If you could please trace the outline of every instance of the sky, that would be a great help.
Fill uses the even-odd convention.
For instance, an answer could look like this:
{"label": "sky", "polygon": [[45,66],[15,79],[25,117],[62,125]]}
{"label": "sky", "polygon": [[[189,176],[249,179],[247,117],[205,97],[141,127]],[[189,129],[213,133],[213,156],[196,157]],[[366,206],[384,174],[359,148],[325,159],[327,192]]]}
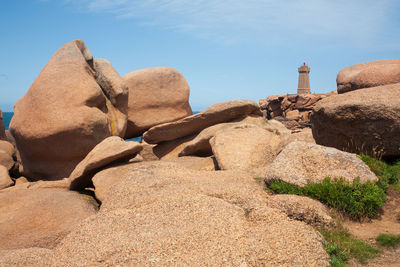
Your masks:
{"label": "sky", "polygon": [[298,80],[297,68],[304,62],[311,68],[310,79],[311,91],[315,93],[329,92],[336,89],[336,75],[342,68],[359,63],[382,59],[400,59],[400,0],[236,0],[12,0],[0,0],[0,110],[12,112],[14,103],[25,94],[34,80],[55,52],[66,43],[78,39],[83,40],[95,58],[107,58],[121,76],[133,71],[150,67],[163,66],[175,68],[183,74],[190,86],[190,102],[193,110],[200,111],[217,102],[239,99],[249,99],[257,102],[261,98],[277,94],[296,93]]}

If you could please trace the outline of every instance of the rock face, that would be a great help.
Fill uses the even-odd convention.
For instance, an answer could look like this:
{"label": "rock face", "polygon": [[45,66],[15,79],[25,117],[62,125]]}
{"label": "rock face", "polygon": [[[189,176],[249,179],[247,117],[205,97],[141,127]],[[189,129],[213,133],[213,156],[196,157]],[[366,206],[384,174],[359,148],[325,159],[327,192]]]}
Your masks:
{"label": "rock face", "polygon": [[344,68],[338,73],[337,80],[337,86],[339,94],[344,93],[355,90],[360,89],[380,86],[389,84],[400,83],[400,60],[379,60],[370,62],[358,64]]}
{"label": "rock face", "polygon": [[22,189],[14,187],[0,191],[0,249],[11,249],[35,247],[50,248],[54,247],[73,229],[78,222],[91,215],[95,214],[97,207],[97,203],[91,198],[84,195],[62,189]]}
{"label": "rock face", "polygon": [[316,105],[311,119],[313,126],[313,135],[317,143],[326,146],[330,146],[342,150],[360,154],[364,154],[387,157],[400,157],[400,83],[397,84],[389,85],[358,90],[330,97],[321,101]]}
{"label": "rock face", "polygon": [[310,127],[310,115],[313,108],[317,102],[335,93],[336,92],[332,92],[327,94],[311,94],[289,95],[276,95],[270,96],[266,99],[260,99],[259,105],[264,115],[267,119],[275,119],[280,121],[288,128],[293,130],[301,128]]}
{"label": "rock face", "polygon": [[100,59],[94,59],[82,41],[71,41],[56,52],[33,83],[27,93],[16,103],[10,127],[10,131],[15,139],[23,167],[23,175],[33,179],[59,179],[68,176],[74,168],[94,146],[107,137],[114,135],[124,136],[126,127],[126,115],[128,91],[122,80],[108,61]]}
{"label": "rock face", "polygon": [[287,145],[279,154],[267,170],[265,182],[268,184],[275,180],[280,180],[292,184],[300,186],[305,186],[308,181],[319,183],[323,181],[325,177],[336,178],[342,178],[351,183],[355,178],[360,177],[360,182],[364,183],[368,181],[375,182],[379,180],[365,163],[355,155],[332,148],[299,141],[295,141]]}
{"label": "rock face", "polygon": [[8,170],[7,168],[1,165],[0,166],[0,190],[8,187],[12,185],[13,183],[13,182],[9,175]]}
{"label": "rock face", "polygon": [[247,100],[237,100],[233,101],[228,101],[212,105],[204,111],[194,115],[176,121],[155,126],[151,128],[143,135],[144,139],[147,143],[154,144],[164,141],[168,141],[191,135],[197,133],[206,128],[219,123],[228,122],[242,117],[243,118],[251,114],[259,114],[261,117],[261,113],[258,106],[255,102]]}
{"label": "rock face", "polygon": [[77,190],[82,190],[91,184],[91,180],[93,175],[102,168],[112,163],[121,162],[126,162],[135,157],[142,149],[142,147],[139,143],[130,141],[124,141],[121,137],[113,136],[107,138],[97,145],[94,148],[76,167],[71,174],[69,178],[70,182],[70,189]]}
{"label": "rock face", "polygon": [[287,194],[283,194],[281,195],[274,195],[269,198],[273,206],[281,210],[287,214],[290,218],[306,222],[308,224],[324,228],[331,227],[335,225],[334,219],[330,216],[328,208],[318,201],[304,196],[291,195]]}
{"label": "rock face", "polygon": [[180,156],[196,155],[199,156],[209,156],[213,154],[211,146],[209,140],[219,131],[228,129],[239,126],[245,124],[249,124],[254,125],[274,133],[284,136],[289,136],[291,132],[280,123],[276,121],[271,120],[267,121],[263,118],[259,116],[251,117],[253,116],[249,116],[244,119],[236,122],[222,123],[211,126],[201,131],[194,139],[187,143],[185,145],[179,155]]}
{"label": "rock face", "polygon": [[5,127],[3,120],[3,114],[1,110],[0,111],[0,140],[6,140]]}
{"label": "rock face", "polygon": [[164,67],[156,67],[135,71],[127,74],[122,77],[129,88],[128,117],[127,131],[124,138],[131,138],[141,136],[147,130],[156,125],[173,121],[192,115],[192,111],[189,102],[190,89],[186,80],[180,72],[172,68]]}
{"label": "rock face", "polygon": [[246,170],[251,171],[254,169],[267,166],[271,163],[282,148],[282,140],[281,136],[256,126],[250,124],[246,125],[246,124],[217,132],[214,137],[210,141],[211,146],[219,167],[223,170]]}

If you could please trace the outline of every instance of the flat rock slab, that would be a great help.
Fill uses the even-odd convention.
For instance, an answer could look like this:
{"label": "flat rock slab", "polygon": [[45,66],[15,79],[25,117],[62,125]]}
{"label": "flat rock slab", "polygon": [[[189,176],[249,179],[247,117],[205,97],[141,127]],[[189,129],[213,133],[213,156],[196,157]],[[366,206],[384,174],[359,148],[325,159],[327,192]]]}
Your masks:
{"label": "flat rock slab", "polygon": [[395,158],[400,156],[400,83],[377,87],[373,87],[332,96],[317,103],[312,114],[311,119],[313,126],[313,135],[317,144],[334,147],[344,151],[360,154],[365,154],[377,157]]}
{"label": "flat rock slab", "polygon": [[314,226],[327,228],[335,225],[335,221],[331,216],[328,208],[318,201],[307,197],[303,196],[284,194],[274,195],[268,198],[272,206],[276,207],[286,213],[290,218],[306,222],[306,223]]}
{"label": "flat rock slab", "polygon": [[305,186],[308,181],[319,183],[323,181],[326,177],[335,178],[343,178],[351,184],[355,178],[359,177],[362,184],[368,181],[375,182],[379,181],[375,175],[363,161],[354,154],[341,151],[337,149],[299,141],[295,141],[287,145],[279,154],[266,171],[266,183],[270,183],[275,180],[280,180],[292,184],[300,186]]}
{"label": "flat rock slab", "polygon": [[80,221],[96,213],[98,205],[92,197],[63,189],[45,189],[41,188],[31,189],[11,188],[0,191],[0,249],[11,249],[35,247],[50,248],[54,248],[75,226]]}
{"label": "flat rock slab", "polygon": [[258,114],[262,117],[262,114],[257,103],[249,100],[233,100],[235,101],[230,101],[218,103],[211,106],[202,112],[170,123],[161,124],[153,127],[143,134],[143,138],[147,143],[154,144],[164,141],[168,141],[191,135],[215,124],[231,121],[240,117],[244,117],[251,114]]}
{"label": "flat rock slab", "polygon": [[179,156],[187,156],[191,155],[204,156],[209,156],[213,154],[212,150],[209,140],[213,138],[218,131],[225,130],[238,126],[245,124],[249,124],[254,125],[267,130],[281,135],[285,135],[290,136],[290,131],[284,125],[277,121],[273,120],[269,121],[262,117],[256,116],[248,116],[242,120],[233,122],[226,123],[222,123],[211,126],[201,131],[194,139],[189,142],[185,144],[182,150],[179,154]]}
{"label": "flat rock slab", "polygon": [[107,138],[97,145],[95,147],[76,167],[71,174],[69,178],[70,182],[70,189],[75,190],[81,190],[91,184],[91,179],[96,172],[107,165],[113,163],[127,161],[136,156],[142,149],[142,147],[139,143],[130,141],[124,141],[121,137],[113,136]]}
{"label": "flat rock slab", "polygon": [[210,141],[211,147],[219,167],[223,170],[252,170],[256,168],[265,167],[269,165],[275,158],[282,148],[282,137],[276,134],[259,127],[249,124],[238,126],[217,132],[214,137]]}

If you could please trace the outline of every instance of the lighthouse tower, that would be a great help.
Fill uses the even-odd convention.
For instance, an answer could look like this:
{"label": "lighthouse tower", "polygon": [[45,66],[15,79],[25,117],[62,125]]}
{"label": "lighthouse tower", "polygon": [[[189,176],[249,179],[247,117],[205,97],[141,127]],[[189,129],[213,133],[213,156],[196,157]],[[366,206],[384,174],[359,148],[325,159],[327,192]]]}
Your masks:
{"label": "lighthouse tower", "polygon": [[298,84],[297,94],[309,94],[311,93],[310,89],[310,85],[309,76],[310,68],[306,65],[305,61],[304,64],[298,68],[299,75]]}

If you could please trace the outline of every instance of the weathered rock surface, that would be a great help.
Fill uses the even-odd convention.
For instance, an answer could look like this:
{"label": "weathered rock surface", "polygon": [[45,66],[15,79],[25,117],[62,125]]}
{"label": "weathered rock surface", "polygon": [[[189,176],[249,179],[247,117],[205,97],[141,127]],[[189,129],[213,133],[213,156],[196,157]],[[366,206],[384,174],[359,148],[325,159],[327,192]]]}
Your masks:
{"label": "weathered rock surface", "polygon": [[9,175],[8,170],[7,168],[1,165],[0,166],[0,190],[8,187],[14,184],[13,183],[13,182]]}
{"label": "weathered rock surface", "polygon": [[61,48],[56,52],[35,80],[26,94],[16,103],[10,127],[10,131],[15,139],[23,167],[23,175],[33,179],[47,179],[52,180],[67,177],[75,167],[93,147],[107,137],[114,135],[124,136],[126,125],[126,117],[123,113],[126,109],[128,88],[123,85],[120,78],[108,61],[94,59],[82,41],[72,41]]}
{"label": "weathered rock surface", "polygon": [[204,111],[194,115],[186,117],[177,121],[163,124],[152,127],[143,135],[145,141],[152,144],[159,143],[163,141],[168,141],[191,135],[197,133],[206,128],[216,124],[232,121],[241,117],[243,118],[251,114],[255,114],[262,115],[257,103],[247,100],[233,100],[235,101],[230,101],[218,103],[211,106]]}
{"label": "weathered rock surface", "polygon": [[0,165],[6,167],[8,171],[9,170],[13,167],[14,163],[13,157],[9,155],[6,151],[0,150]]}
{"label": "weathered rock surface", "polygon": [[344,93],[355,90],[360,89],[385,85],[389,84],[400,83],[400,60],[379,60],[375,61],[358,64],[344,68],[338,73],[337,80],[337,86],[339,94]]}
{"label": "weathered rock surface", "polygon": [[277,208],[281,210],[285,213],[291,218],[297,220],[306,222],[308,224],[320,227],[331,227],[335,225],[334,219],[330,216],[328,208],[318,201],[304,196],[293,195],[285,194],[280,195],[274,195],[268,198],[272,206]]}
{"label": "weathered rock surface", "polygon": [[255,125],[272,132],[284,136],[290,136],[290,131],[284,125],[277,121],[273,120],[267,121],[263,118],[258,116],[254,117],[253,116],[249,116],[241,120],[236,122],[222,123],[211,126],[201,131],[194,139],[187,143],[185,145],[179,155],[180,156],[194,155],[201,156],[209,156],[213,154],[212,150],[209,140],[219,131],[239,126],[244,124],[248,124]]}
{"label": "weathered rock surface", "polygon": [[358,90],[330,97],[321,101],[316,105],[311,119],[313,126],[313,135],[317,143],[322,145],[334,147],[342,150],[360,154],[364,154],[387,157],[400,157],[400,83]]}
{"label": "weathered rock surface", "polygon": [[81,190],[90,185],[93,175],[104,167],[112,163],[122,162],[126,162],[135,157],[142,149],[142,147],[139,143],[131,141],[124,141],[121,137],[113,136],[107,138],[93,148],[83,160],[78,164],[69,177],[70,185],[70,189],[77,190]]}
{"label": "weathered rock surface", "polygon": [[4,140],[0,140],[0,151],[4,151],[5,152],[12,157],[15,153],[15,149],[13,144],[9,142]]}
{"label": "weathered rock surface", "polygon": [[282,146],[283,140],[281,136],[251,124],[245,124],[217,132],[214,137],[210,140],[211,148],[221,170],[243,170],[252,171],[257,168],[267,167],[272,162],[283,147]]}
{"label": "weathered rock surface", "polygon": [[351,183],[355,178],[359,177],[362,184],[368,181],[375,182],[379,179],[371,172],[369,168],[357,155],[341,151],[337,149],[299,141],[295,141],[287,145],[279,154],[269,167],[266,173],[266,183],[268,184],[275,180],[281,180],[288,183],[300,186],[305,186],[308,180],[315,183],[322,182],[326,177],[335,178],[342,178]]}
{"label": "weathered rock surface", "polygon": [[175,140],[167,141],[162,142],[156,145],[153,149],[153,153],[160,159],[166,160],[169,159],[177,158],[182,150],[188,142],[189,142],[195,138],[195,135],[189,135],[191,136],[186,136]]}
{"label": "weathered rock surface", "polygon": [[127,74],[122,77],[129,88],[128,117],[128,123],[125,138],[131,138],[140,136],[147,130],[156,125],[173,121],[192,115],[192,110],[189,103],[190,88],[186,80],[180,72],[172,68],[164,67],[156,67],[135,71]]}
{"label": "weathered rock surface", "polygon": [[27,189],[13,187],[0,191],[0,249],[11,249],[35,247],[54,248],[71,230],[75,229],[77,223],[87,217],[94,214],[97,209],[97,204],[94,199],[85,195],[63,189]]}
{"label": "weathered rock surface", "polygon": [[159,266],[170,265],[207,266],[261,266],[265,265],[296,266],[329,266],[328,256],[322,247],[322,236],[311,227],[301,222],[291,220],[284,214],[278,210],[267,206],[266,192],[247,172],[235,171],[225,171],[215,172],[190,170],[168,162],[158,161],[131,164],[109,168],[97,173],[93,180],[95,185],[105,182],[109,184],[103,192],[103,201],[100,212],[82,222],[52,251],[36,249],[0,252],[0,263],[6,265],[12,263],[37,263],[48,266],[114,266],[118,265],[131,266]]}

